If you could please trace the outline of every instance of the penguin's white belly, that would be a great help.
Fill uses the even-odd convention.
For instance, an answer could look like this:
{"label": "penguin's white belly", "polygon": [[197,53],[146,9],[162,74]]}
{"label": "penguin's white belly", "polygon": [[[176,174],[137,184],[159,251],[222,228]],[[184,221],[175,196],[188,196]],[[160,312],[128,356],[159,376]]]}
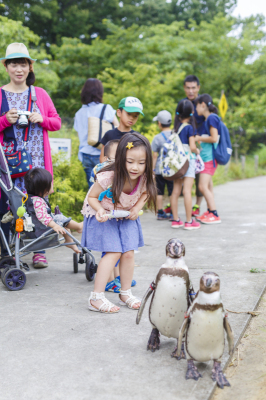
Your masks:
{"label": "penguin's white belly", "polygon": [[204,362],[211,360],[218,360],[222,356],[224,349],[224,338],[223,315],[222,307],[215,311],[195,310],[191,316],[191,321],[187,332],[186,343],[187,350],[190,356],[197,361]]}
{"label": "penguin's white belly", "polygon": [[157,285],[150,309],[150,321],[164,336],[178,338],[179,330],[184,319],[184,315],[187,310],[187,292],[185,280],[177,276],[163,275]]}

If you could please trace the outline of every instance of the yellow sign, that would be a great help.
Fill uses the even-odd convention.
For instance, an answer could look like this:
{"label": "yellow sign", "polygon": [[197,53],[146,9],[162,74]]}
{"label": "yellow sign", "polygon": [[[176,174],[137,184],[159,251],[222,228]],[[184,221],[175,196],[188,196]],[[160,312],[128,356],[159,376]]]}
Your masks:
{"label": "yellow sign", "polygon": [[228,105],[226,97],[224,93],[224,91],[222,91],[222,93],[220,101],[218,105],[222,119],[224,119],[225,116],[228,108]]}

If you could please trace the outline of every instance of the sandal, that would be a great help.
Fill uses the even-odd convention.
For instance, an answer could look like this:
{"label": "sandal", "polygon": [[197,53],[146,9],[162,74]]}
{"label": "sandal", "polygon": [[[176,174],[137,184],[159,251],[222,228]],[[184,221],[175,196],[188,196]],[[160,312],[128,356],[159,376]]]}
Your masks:
{"label": "sandal", "polygon": [[[89,305],[88,307],[90,311],[105,313],[110,313],[110,314],[119,312],[119,310],[115,311],[110,311],[115,305],[105,298],[104,292],[99,293],[93,292],[91,292],[90,296],[88,301]],[[97,308],[91,304],[91,300],[95,301],[98,300],[102,300],[103,303]]]}
{"label": "sandal", "polygon": [[[136,308],[132,307],[137,303],[141,303],[141,300],[136,297],[132,295],[131,289],[129,289],[125,291],[121,290],[119,295],[120,301],[119,300],[119,305],[126,306],[131,309],[136,310],[137,310],[141,307]],[[126,302],[122,301],[120,296],[122,295],[125,296],[129,296]]]}

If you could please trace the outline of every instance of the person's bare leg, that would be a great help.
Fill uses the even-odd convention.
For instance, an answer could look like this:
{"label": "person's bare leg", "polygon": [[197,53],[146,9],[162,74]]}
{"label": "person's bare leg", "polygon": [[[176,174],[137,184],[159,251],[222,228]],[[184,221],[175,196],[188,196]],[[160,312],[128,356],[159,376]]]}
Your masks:
{"label": "person's bare leg", "polygon": [[83,227],[83,221],[79,223],[75,221],[71,220],[68,224],[67,227],[68,229],[77,231],[78,233],[82,233]]}
{"label": "person's bare leg", "polygon": [[[114,266],[121,256],[121,253],[106,253],[104,257],[102,257],[99,263],[96,276],[95,279],[94,288],[93,292],[100,293],[105,291],[105,288],[108,281],[108,277],[109,277],[114,267]],[[99,300],[95,301],[91,301],[91,305],[92,305],[97,308],[99,308],[102,303],[102,300]],[[120,309],[120,307],[116,306],[112,307],[111,311],[116,311]]]}
{"label": "person's bare leg", "polygon": [[116,278],[121,275],[120,274],[119,268],[120,262],[117,266],[117,267],[114,268],[114,278]]}
{"label": "person's bare leg", "polygon": [[173,214],[173,220],[177,221],[178,219],[178,199],[181,193],[183,181],[183,179],[175,179],[174,182],[173,190],[172,194],[170,198],[172,214]]}
{"label": "person's bare leg", "polygon": [[[131,285],[133,277],[134,271],[134,250],[123,253],[121,257],[119,266],[120,268],[120,272],[121,290],[125,291],[126,290],[131,289]],[[120,295],[121,300],[125,302],[128,298],[128,296],[124,296]],[[133,308],[137,308],[136,309],[140,307],[140,302],[135,304],[134,304]]]}
{"label": "person's bare leg", "polygon": [[[70,248],[75,252],[78,254],[82,252],[78,249],[77,245],[67,245],[66,247]],[[65,234],[63,236],[65,240],[65,243],[69,243],[73,242],[72,238],[69,235]],[[70,232],[70,229],[66,228],[65,229]]]}
{"label": "person's bare leg", "polygon": [[192,187],[194,182],[194,178],[189,177],[185,177],[184,179],[183,190],[184,202],[186,213],[186,220],[187,222],[191,222],[192,214]]}
{"label": "person's bare leg", "polygon": [[196,203],[200,208],[200,206],[202,202],[203,196],[197,196],[196,199]]}
{"label": "person's bare leg", "polygon": [[161,195],[157,195],[157,210],[159,210],[163,209],[163,196]]}
{"label": "person's bare leg", "polygon": [[113,269],[108,279],[108,282],[110,282],[114,280],[114,269]]}
{"label": "person's bare leg", "polygon": [[209,187],[208,185],[210,191],[212,192],[212,193],[214,197],[213,184],[212,175],[209,183]]}
{"label": "person's bare leg", "polygon": [[213,190],[210,190],[209,186],[212,179],[212,176],[208,174],[200,174],[199,188],[200,190],[203,194],[206,200],[208,209],[211,210],[216,210],[215,202],[214,197]]}

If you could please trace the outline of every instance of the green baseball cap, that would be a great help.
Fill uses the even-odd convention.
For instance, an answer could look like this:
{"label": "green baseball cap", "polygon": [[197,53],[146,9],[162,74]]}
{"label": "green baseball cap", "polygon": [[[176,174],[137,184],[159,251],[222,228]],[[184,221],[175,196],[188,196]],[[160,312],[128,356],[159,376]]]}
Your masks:
{"label": "green baseball cap", "polygon": [[143,106],[140,100],[134,97],[126,97],[121,100],[118,107],[119,109],[121,108],[130,113],[137,112],[141,113],[144,117],[143,108]]}

